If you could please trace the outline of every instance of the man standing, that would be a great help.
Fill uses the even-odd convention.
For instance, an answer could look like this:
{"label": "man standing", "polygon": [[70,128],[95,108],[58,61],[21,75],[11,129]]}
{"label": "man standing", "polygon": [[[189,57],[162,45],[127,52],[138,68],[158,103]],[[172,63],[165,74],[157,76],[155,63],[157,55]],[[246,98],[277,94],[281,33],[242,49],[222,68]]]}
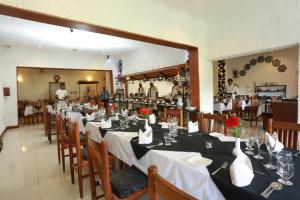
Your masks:
{"label": "man standing", "polygon": [[110,95],[108,91],[104,85],[103,88],[103,89],[100,96],[101,97],[101,101],[104,102],[104,107],[107,108],[107,104],[109,100],[109,95]]}
{"label": "man standing", "polygon": [[148,97],[151,99],[156,99],[158,96],[158,90],[156,86],[154,86],[154,84],[151,80],[150,84],[150,88],[148,90]]}
{"label": "man standing", "polygon": [[139,82],[139,86],[138,90],[137,94],[138,92],[139,97],[143,96],[145,94],[145,90],[144,87],[143,87],[141,82]]}
{"label": "man standing", "polygon": [[173,99],[177,99],[177,98],[180,93],[180,87],[178,83],[178,81],[174,80],[173,83],[172,91],[171,92],[171,96]]}
{"label": "man standing", "polygon": [[233,80],[232,79],[228,79],[228,81],[227,94],[231,94],[234,99],[235,95],[237,95],[238,91],[238,88],[233,84]]}
{"label": "man standing", "polygon": [[57,107],[57,108],[61,108],[65,105],[66,105],[65,99],[66,100],[68,96],[67,90],[65,88],[65,83],[60,83],[60,90],[59,88],[56,92],[56,99],[58,100]]}

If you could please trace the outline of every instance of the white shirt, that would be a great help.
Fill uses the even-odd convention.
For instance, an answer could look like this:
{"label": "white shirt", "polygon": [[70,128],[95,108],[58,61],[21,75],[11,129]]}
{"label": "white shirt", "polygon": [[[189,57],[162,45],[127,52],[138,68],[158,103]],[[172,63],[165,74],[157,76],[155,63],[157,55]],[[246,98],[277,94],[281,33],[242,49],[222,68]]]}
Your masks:
{"label": "white shirt", "polygon": [[179,85],[174,85],[172,89],[171,95],[172,97],[176,97],[176,94],[177,96],[180,88]]}
{"label": "white shirt", "polygon": [[138,90],[138,94],[145,94],[145,92],[144,87],[139,87]]}
{"label": "white shirt", "polygon": [[60,89],[59,89],[56,91],[56,95],[57,95],[59,100],[63,100],[68,96],[67,91],[68,90],[62,89],[64,90]]}
{"label": "white shirt", "polygon": [[227,93],[237,94],[238,92],[238,88],[234,85],[233,84],[227,87]]}
{"label": "white shirt", "polygon": [[158,91],[157,87],[155,86],[151,87],[153,88],[150,87],[148,91],[149,95],[149,98],[152,99],[156,99],[157,97],[157,95],[156,95]]}

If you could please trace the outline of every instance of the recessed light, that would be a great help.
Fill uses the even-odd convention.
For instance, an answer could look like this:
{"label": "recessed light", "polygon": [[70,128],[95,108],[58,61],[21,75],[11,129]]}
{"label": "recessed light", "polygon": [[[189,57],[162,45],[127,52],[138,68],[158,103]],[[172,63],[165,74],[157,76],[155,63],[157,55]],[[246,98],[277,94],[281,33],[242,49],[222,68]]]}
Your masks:
{"label": "recessed light", "polygon": [[42,48],[42,45],[37,45],[38,48]]}

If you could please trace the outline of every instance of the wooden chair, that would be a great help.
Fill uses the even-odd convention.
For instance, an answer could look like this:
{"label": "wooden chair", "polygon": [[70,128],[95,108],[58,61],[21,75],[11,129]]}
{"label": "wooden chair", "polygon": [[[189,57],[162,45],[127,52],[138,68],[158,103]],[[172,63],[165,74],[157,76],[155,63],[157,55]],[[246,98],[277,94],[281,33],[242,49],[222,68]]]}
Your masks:
{"label": "wooden chair", "polygon": [[[79,130],[79,124],[77,123],[72,123],[70,119],[68,119],[68,138],[69,138],[68,142],[69,146],[70,164],[71,180],[73,184],[74,182],[74,169],[77,169],[78,181],[79,185],[80,197],[83,198],[83,178],[85,178],[89,177],[89,174],[83,174],[83,172],[88,170],[89,169],[87,155],[87,150],[84,146],[82,149],[83,144],[81,136]],[[75,164],[74,159],[75,157],[77,161]],[[73,147],[75,147],[75,152],[73,151]]]}
{"label": "wooden chair", "polygon": [[273,119],[269,119],[268,122],[268,132],[271,134],[276,131],[277,132],[279,141],[282,142],[286,149],[287,148],[297,150],[298,140],[298,133],[300,130],[300,124],[295,123],[293,122],[273,121]]}
{"label": "wooden chair", "polygon": [[52,135],[57,135],[57,129],[55,121],[55,117],[52,116],[51,113],[49,113],[47,108],[45,107],[43,107],[43,121],[45,133],[46,137],[47,136],[50,143],[51,145],[52,143]]}
{"label": "wooden chair", "polygon": [[150,200],[160,200],[159,196],[160,196],[165,200],[195,200],[197,199],[193,197],[181,190],[177,188],[173,185],[171,184],[159,175],[158,175],[157,171],[157,167],[152,165],[148,169],[148,185],[150,197]]}
{"label": "wooden chair", "polygon": [[213,132],[217,132],[222,133],[225,135],[229,134],[228,133],[228,129],[226,123],[227,118],[228,120],[228,115],[226,114],[219,115],[215,114],[205,113],[200,113],[199,121],[200,123],[200,127],[201,131],[208,133]]}
{"label": "wooden chair", "polygon": [[[108,149],[107,142],[104,140],[99,143],[88,137],[88,152],[89,166],[90,172],[94,171],[94,166],[95,166],[99,177],[101,181],[101,186],[104,193],[105,200],[112,200],[117,199],[128,200],[132,200],[137,199],[145,194],[148,190],[148,183],[147,177],[145,174],[134,167],[129,167],[131,168],[110,171]],[[90,176],[91,188],[92,196],[92,200],[97,199],[95,186],[96,182],[94,176]]]}
{"label": "wooden chair", "polygon": [[178,125],[181,127],[183,127],[183,110],[181,109],[173,109],[165,108],[164,111],[164,121],[167,121],[172,118],[176,118],[179,123]]}
{"label": "wooden chair", "polygon": [[59,151],[59,155],[58,153],[59,160],[60,162],[60,158],[62,160],[63,172],[65,172],[65,157],[67,157],[70,155],[66,154],[65,155],[65,150],[69,150],[69,145],[67,141],[66,133],[64,127],[63,121],[61,115],[56,115],[56,119],[57,131],[58,139],[59,145],[58,143]]}

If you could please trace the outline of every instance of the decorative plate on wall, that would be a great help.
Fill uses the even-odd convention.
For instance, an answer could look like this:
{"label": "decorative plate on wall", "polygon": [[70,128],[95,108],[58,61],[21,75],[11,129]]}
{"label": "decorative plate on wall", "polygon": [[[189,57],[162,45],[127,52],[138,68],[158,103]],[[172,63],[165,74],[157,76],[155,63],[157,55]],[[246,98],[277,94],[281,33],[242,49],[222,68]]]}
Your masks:
{"label": "decorative plate on wall", "polygon": [[263,63],[265,59],[264,56],[259,56],[257,59],[258,63]]}
{"label": "decorative plate on wall", "polygon": [[281,65],[276,69],[280,72],[285,72],[287,68],[286,65]]}
{"label": "decorative plate on wall", "polygon": [[251,65],[253,66],[257,64],[257,63],[256,59],[251,59],[250,62]]}
{"label": "decorative plate on wall", "polygon": [[273,61],[273,57],[272,56],[268,56],[265,58],[265,62],[270,63]]}
{"label": "decorative plate on wall", "polygon": [[251,65],[250,64],[246,64],[245,66],[244,64],[244,70],[250,70],[251,69]]}
{"label": "decorative plate on wall", "polygon": [[275,67],[279,66],[281,62],[279,59],[275,59],[274,61],[273,59],[272,65]]}
{"label": "decorative plate on wall", "polygon": [[53,78],[55,81],[55,82],[59,82],[60,78],[60,76],[56,74],[55,74]]}
{"label": "decorative plate on wall", "polygon": [[244,70],[242,70],[239,72],[240,76],[245,76],[246,75],[246,71]]}

